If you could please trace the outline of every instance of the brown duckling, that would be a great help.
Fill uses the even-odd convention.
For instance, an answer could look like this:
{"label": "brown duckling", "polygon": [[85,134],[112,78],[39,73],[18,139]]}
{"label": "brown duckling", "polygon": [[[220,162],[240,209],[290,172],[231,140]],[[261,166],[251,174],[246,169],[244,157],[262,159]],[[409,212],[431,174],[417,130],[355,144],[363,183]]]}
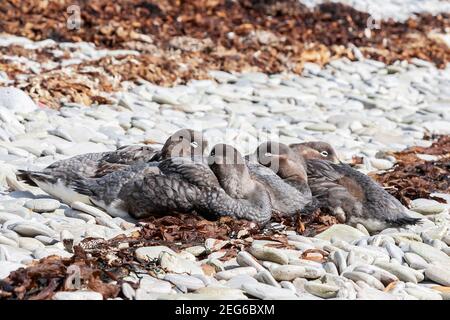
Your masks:
{"label": "brown duckling", "polygon": [[271,195],[272,203],[274,210],[283,215],[306,214],[310,214],[315,210],[316,202],[312,197],[311,192],[307,183],[307,176],[303,158],[291,151],[287,145],[278,142],[268,141],[260,145],[253,154],[247,157],[258,164],[249,161],[249,166],[250,170],[255,177],[263,182]]}
{"label": "brown duckling", "polygon": [[[371,232],[378,232],[389,227],[396,227],[415,224],[421,220],[409,216],[406,208],[394,197],[387,192],[379,185],[368,176],[354,169],[347,164],[343,163],[335,163],[325,160],[317,159],[317,154],[313,150],[308,152],[302,152],[306,159],[308,178],[308,183],[311,189],[313,196],[317,198],[321,207],[327,209],[338,218],[339,221],[354,226],[358,223],[362,224]],[[335,154],[332,150],[329,154]]]}

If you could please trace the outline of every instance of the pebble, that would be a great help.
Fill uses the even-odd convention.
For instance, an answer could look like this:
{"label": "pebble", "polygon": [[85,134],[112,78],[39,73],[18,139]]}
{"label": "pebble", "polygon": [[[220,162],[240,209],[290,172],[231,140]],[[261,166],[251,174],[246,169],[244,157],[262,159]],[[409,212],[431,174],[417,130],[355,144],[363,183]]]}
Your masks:
{"label": "pebble", "polygon": [[345,272],[341,275],[351,280],[356,281],[354,282],[360,281],[364,282],[373,287],[379,290],[383,290],[384,286],[379,280],[372,276],[368,274],[361,272],[356,271],[353,271],[349,272]]}
{"label": "pebble", "polygon": [[203,274],[202,268],[196,263],[192,261],[185,259],[180,258],[176,256],[166,252],[162,252],[160,256],[160,263],[161,267],[165,269],[169,272],[178,273],[199,274]]}
{"label": "pebble", "polygon": [[281,266],[275,267],[270,270],[274,278],[278,281],[291,281],[296,278],[317,279],[325,274],[325,270],[311,267],[291,265],[285,265]]}
{"label": "pebble", "polygon": [[308,281],[310,282],[305,283],[304,287],[306,291],[316,296],[327,299],[336,297],[338,292],[340,288],[336,286],[325,284],[313,281]]}
{"label": "pebble", "polygon": [[450,268],[450,257],[441,251],[429,245],[422,243],[414,241],[409,243],[409,247],[411,251],[417,254],[423,258],[428,262],[437,262],[447,267],[448,268]]}
{"label": "pebble", "polygon": [[425,276],[429,279],[435,282],[445,286],[449,286],[450,288],[450,271],[448,268],[434,264],[429,264],[427,268],[425,270]]}
{"label": "pebble", "polygon": [[288,264],[289,262],[289,257],[281,250],[276,248],[258,245],[252,245],[252,246],[249,251],[254,257],[260,260],[262,260],[274,262],[280,264]]}
{"label": "pebble", "polygon": [[127,298],[127,299],[132,300],[135,298],[136,294],[136,292],[130,284],[126,282],[124,282],[121,287],[123,295]]}
{"label": "pebble", "polygon": [[245,251],[240,251],[236,257],[236,260],[239,265],[243,267],[252,267],[256,269],[258,271],[264,270],[264,267],[254,259],[252,255]]}
{"label": "pebble", "polygon": [[192,276],[180,274],[168,274],[164,276],[164,280],[168,281],[175,285],[179,287],[184,287],[189,291],[191,291],[204,287],[205,285],[202,280]]}
{"label": "pebble", "polygon": [[255,280],[256,279],[260,282],[277,287],[280,287],[280,285],[275,279],[269,271],[264,269],[264,270],[259,271],[255,276]]}
{"label": "pebble", "polygon": [[75,291],[71,292],[67,291],[60,291],[56,293],[53,297],[53,300],[103,300],[103,296],[100,293],[92,291],[86,291],[78,290],[80,291]]}
{"label": "pebble", "polygon": [[10,228],[12,230],[23,236],[32,237],[34,237],[40,235],[51,237],[55,235],[55,232],[51,229],[45,225],[38,222],[26,221],[22,221],[24,222],[19,222],[12,225]]}
{"label": "pebble", "polygon": [[370,162],[372,166],[379,170],[388,170],[392,168],[394,164],[390,161],[389,160],[372,158],[371,160],[370,158]]}
{"label": "pebble", "polygon": [[28,94],[21,90],[17,88],[13,87],[0,87],[0,106],[1,106],[13,112],[17,112],[24,113],[31,112],[37,109],[37,105],[34,102],[28,95]]}
{"label": "pebble", "polygon": [[24,206],[29,209],[39,213],[46,212],[51,212],[55,210],[60,207],[60,202],[56,200],[52,199],[34,199],[26,202]]}
{"label": "pebble", "polygon": [[[245,274],[241,274],[234,277],[227,281],[226,284],[228,287],[238,289],[242,289],[242,286],[247,283],[257,283],[258,281],[257,279],[251,276]],[[266,272],[268,271],[266,270],[265,270]]]}
{"label": "pebble", "polygon": [[257,274],[257,270],[253,267],[240,267],[232,269],[229,270],[221,271],[215,274],[215,277],[219,280],[229,280],[238,275],[246,275],[253,276]]}
{"label": "pebble", "polygon": [[20,248],[27,249],[25,250],[33,251],[37,249],[40,249],[45,247],[43,243],[38,240],[34,238],[22,237],[20,237],[18,243]]}
{"label": "pebble", "polygon": [[446,206],[445,205],[434,200],[428,199],[415,199],[411,201],[411,210],[425,215],[436,214],[440,213],[445,210]]}
{"label": "pebble", "polygon": [[428,267],[428,263],[420,256],[414,253],[410,252],[406,252],[404,255],[404,258],[407,263],[408,263],[409,267],[410,267],[417,270],[421,269],[425,269]]}
{"label": "pebble", "polygon": [[423,280],[424,279],[423,274],[413,269],[403,265],[395,263],[381,262],[376,262],[375,265],[391,273],[399,278],[399,280],[406,282],[410,282],[417,283]]}
{"label": "pebble", "polygon": [[150,247],[141,247],[136,250],[135,253],[136,258],[141,262],[148,262],[159,258],[162,252],[166,252],[173,255],[177,254],[171,249],[165,246],[152,246]]}
{"label": "pebble", "polygon": [[261,283],[249,283],[243,285],[242,290],[248,294],[254,297],[265,300],[290,300],[295,299],[296,301],[299,297],[289,289],[282,288],[278,288],[273,286]]}
{"label": "pebble", "polygon": [[366,236],[364,233],[357,229],[347,225],[343,224],[335,224],[323,232],[315,236],[315,238],[329,241],[332,239],[345,241],[349,243],[353,241],[358,240]]}

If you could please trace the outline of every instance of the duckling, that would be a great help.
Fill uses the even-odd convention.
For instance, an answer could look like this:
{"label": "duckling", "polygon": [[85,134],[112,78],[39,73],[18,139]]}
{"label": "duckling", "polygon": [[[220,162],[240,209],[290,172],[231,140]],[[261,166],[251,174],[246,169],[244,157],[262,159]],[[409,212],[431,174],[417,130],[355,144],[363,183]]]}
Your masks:
{"label": "duckling", "polygon": [[140,164],[158,160],[171,156],[183,156],[203,154],[203,152],[207,147],[207,143],[203,138],[202,133],[189,129],[181,129],[168,138],[163,147],[160,151],[148,146],[133,145],[120,148],[115,151],[83,154],[67,159],[58,161],[45,168],[43,171],[20,171],[19,175],[23,177],[27,177],[47,193],[69,204],[74,201],[88,202],[87,198],[75,192],[68,186],[71,182],[81,178],[98,178],[131,165]]}
{"label": "duckling", "polygon": [[337,217],[340,222],[354,226],[358,223],[364,225],[369,232],[374,233],[389,227],[396,227],[416,224],[421,220],[409,216],[406,208],[394,197],[387,192],[371,178],[343,163],[334,163],[327,160],[317,159],[317,152],[311,151],[302,152],[306,159],[308,178],[308,183],[311,189],[313,196],[317,198],[322,208],[327,208]]}
{"label": "duckling", "polygon": [[[97,179],[80,179],[75,182],[73,188],[78,192],[87,195],[93,203],[105,209],[114,216],[123,216],[127,214],[139,219],[154,215],[162,215],[174,212],[190,212],[195,211],[206,216],[230,216],[234,218],[245,219],[264,225],[271,218],[271,208],[269,195],[261,184],[251,179],[241,156],[234,148],[218,144],[212,151],[208,159],[198,157],[188,158],[176,157],[153,163],[136,165],[113,173]],[[218,149],[227,149],[225,154],[215,154]],[[210,161],[211,165],[207,164],[205,160]],[[236,158],[236,162],[232,162],[232,158]]]}
{"label": "duckling", "polygon": [[246,156],[249,160],[248,165],[250,171],[253,177],[261,182],[265,185],[271,196],[273,209],[279,214],[290,216],[297,214],[308,214],[314,211],[316,203],[312,197],[311,192],[307,184],[307,175],[304,167],[298,156],[293,153],[286,145],[274,142],[265,142],[260,145],[252,155]]}

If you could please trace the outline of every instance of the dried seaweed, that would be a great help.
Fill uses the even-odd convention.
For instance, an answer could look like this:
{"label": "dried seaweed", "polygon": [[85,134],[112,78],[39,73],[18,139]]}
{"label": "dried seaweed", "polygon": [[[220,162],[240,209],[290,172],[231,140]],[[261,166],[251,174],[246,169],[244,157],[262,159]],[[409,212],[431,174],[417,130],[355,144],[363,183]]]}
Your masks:
{"label": "dried seaweed", "polygon": [[[430,198],[430,193],[437,192],[450,193],[450,136],[442,136],[429,147],[411,147],[401,152],[393,153],[398,162],[393,169],[385,173],[373,175],[373,178],[386,187],[389,192],[401,201],[404,205],[409,205],[410,201],[419,198]],[[425,161],[418,157],[417,154],[424,154],[438,156],[438,159],[434,161]]]}

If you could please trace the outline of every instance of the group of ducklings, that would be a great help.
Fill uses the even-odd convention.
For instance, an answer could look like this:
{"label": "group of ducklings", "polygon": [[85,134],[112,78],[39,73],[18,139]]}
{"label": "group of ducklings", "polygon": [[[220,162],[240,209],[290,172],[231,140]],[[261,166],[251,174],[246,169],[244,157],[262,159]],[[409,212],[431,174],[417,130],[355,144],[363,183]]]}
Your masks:
{"label": "group of ducklings", "polygon": [[209,145],[200,132],[189,129],[181,129],[168,138],[161,150],[145,145],[130,145],[108,152],[84,154],[55,162],[41,171],[22,171],[20,176],[25,176],[49,194],[69,204],[79,201],[101,207],[113,216],[143,218],[153,215],[165,215],[172,212],[196,212],[207,217],[229,216],[234,218],[250,220],[264,226],[274,213],[285,216],[308,215],[320,207],[336,216],[340,222],[354,225],[361,223],[372,233],[389,227],[415,224],[420,220],[409,216],[407,210],[400,202],[367,176],[339,161],[335,150],[326,142],[309,142],[287,145],[272,141],[264,142],[251,154],[244,157],[236,148],[226,144],[218,144],[213,147],[208,156],[204,155]]}

